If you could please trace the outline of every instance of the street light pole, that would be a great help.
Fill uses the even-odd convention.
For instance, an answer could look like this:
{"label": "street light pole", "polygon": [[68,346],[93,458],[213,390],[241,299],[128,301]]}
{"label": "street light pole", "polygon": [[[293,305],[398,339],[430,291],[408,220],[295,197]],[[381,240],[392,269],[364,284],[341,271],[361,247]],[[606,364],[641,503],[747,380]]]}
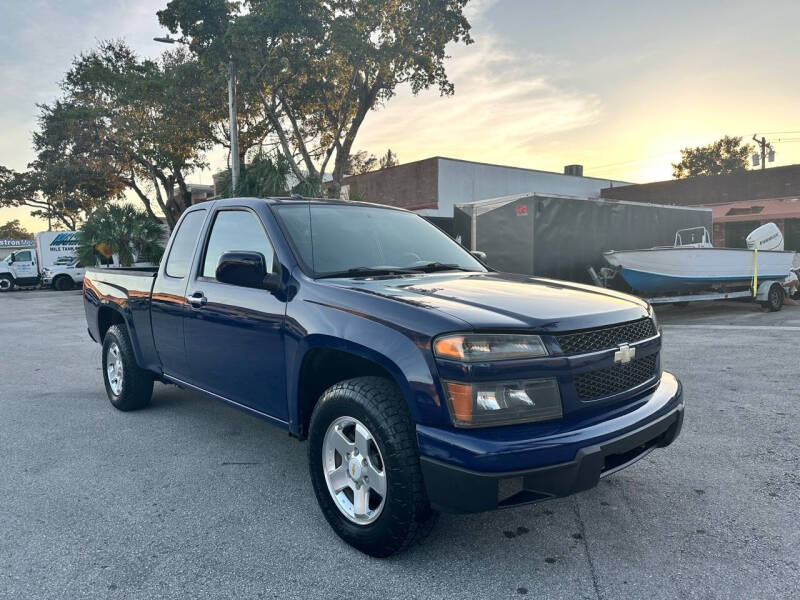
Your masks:
{"label": "street light pole", "polygon": [[236,113],[236,90],[235,67],[232,59],[227,66],[228,91],[229,113],[230,139],[231,167],[231,171],[232,193],[236,193],[238,189],[240,170],[238,143],[237,118]]}
{"label": "street light pole", "polygon": [[[227,65],[226,74],[228,85],[229,124],[230,140],[231,166],[231,175],[232,193],[235,194],[238,187],[240,175],[240,169],[238,145],[237,113],[236,108],[237,100],[235,70],[234,62],[230,60]],[[168,35],[164,37],[154,37],[153,40],[161,43],[173,44],[177,42],[177,39],[171,38]]]}

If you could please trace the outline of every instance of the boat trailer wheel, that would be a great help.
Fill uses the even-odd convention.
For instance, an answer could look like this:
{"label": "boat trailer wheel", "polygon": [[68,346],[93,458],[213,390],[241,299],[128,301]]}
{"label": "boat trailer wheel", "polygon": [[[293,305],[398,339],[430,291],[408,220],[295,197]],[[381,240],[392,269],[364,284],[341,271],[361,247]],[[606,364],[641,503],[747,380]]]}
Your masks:
{"label": "boat trailer wheel", "polygon": [[772,312],[780,311],[782,307],[784,298],[784,292],[782,287],[779,283],[775,283],[770,287],[766,301],[762,302],[762,308],[767,311]]}

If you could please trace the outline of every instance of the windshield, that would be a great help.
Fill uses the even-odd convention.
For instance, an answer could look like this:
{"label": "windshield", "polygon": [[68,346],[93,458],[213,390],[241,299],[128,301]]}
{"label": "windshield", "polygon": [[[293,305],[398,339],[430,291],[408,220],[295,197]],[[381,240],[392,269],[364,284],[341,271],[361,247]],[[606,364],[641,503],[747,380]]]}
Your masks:
{"label": "windshield", "polygon": [[485,268],[466,250],[434,226],[417,215],[408,212],[374,207],[338,205],[319,205],[310,203],[278,206],[277,211],[299,260],[316,277],[385,273],[422,272],[453,270],[486,272]]}

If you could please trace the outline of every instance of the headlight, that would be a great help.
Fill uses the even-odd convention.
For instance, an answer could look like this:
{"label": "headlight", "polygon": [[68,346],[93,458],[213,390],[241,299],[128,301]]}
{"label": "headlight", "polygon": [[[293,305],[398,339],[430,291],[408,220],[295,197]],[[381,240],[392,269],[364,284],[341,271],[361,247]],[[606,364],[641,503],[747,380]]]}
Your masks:
{"label": "headlight", "polygon": [[503,334],[459,334],[442,336],[436,339],[433,345],[434,354],[440,358],[468,362],[494,361],[499,360],[540,357],[548,354],[547,349],[539,336],[533,335]]}
{"label": "headlight", "polygon": [[560,392],[556,378],[546,378],[521,381],[463,383],[457,382],[446,382],[445,386],[453,424],[457,427],[482,427],[558,419],[563,416]]}

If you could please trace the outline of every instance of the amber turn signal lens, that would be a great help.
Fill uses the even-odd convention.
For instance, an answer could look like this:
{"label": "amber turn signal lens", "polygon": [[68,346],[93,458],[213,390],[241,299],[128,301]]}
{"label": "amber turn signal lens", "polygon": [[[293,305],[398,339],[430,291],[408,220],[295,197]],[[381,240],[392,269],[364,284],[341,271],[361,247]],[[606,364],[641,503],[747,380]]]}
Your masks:
{"label": "amber turn signal lens", "polygon": [[472,421],[473,405],[473,390],[471,385],[463,384],[459,383],[447,382],[448,394],[454,416],[457,421],[468,423]]}
{"label": "amber turn signal lens", "polygon": [[435,341],[434,348],[435,354],[440,357],[456,360],[461,360],[464,358],[463,343],[464,339],[463,336],[451,336],[449,337],[441,338]]}

